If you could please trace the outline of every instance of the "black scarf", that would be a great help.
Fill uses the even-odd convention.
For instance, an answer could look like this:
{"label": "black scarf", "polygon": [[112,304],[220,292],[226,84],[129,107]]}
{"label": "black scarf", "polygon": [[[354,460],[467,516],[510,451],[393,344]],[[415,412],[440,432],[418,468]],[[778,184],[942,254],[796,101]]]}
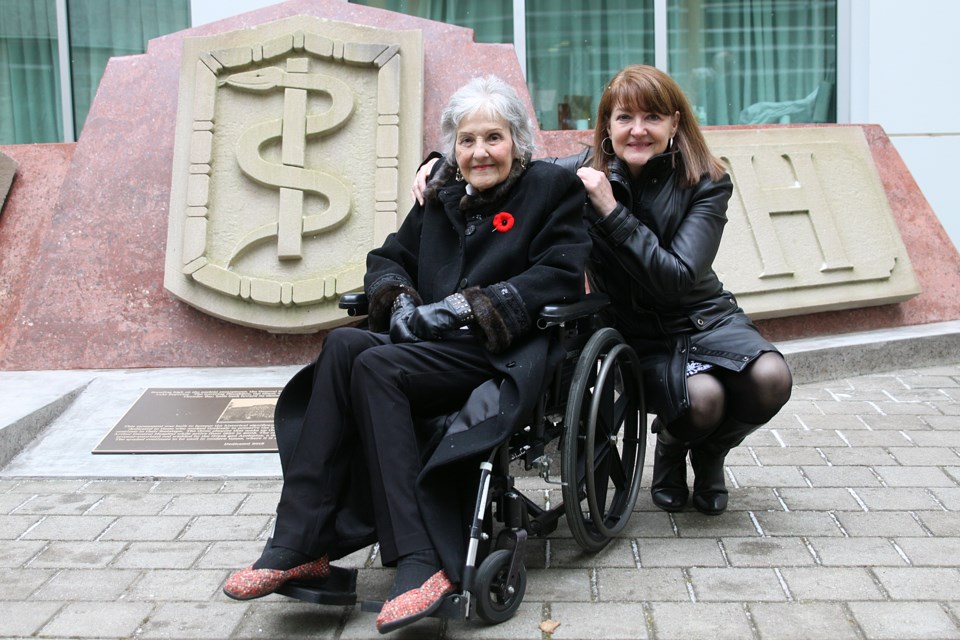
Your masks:
{"label": "black scarf", "polygon": [[[483,208],[506,197],[525,171],[529,163],[529,158],[519,159],[515,158],[507,177],[502,181],[493,187],[480,192],[467,193],[463,196],[459,204],[459,209],[465,214],[473,210]],[[457,170],[457,165],[443,161],[428,183],[424,193],[426,199],[436,200],[439,189],[452,181]]]}

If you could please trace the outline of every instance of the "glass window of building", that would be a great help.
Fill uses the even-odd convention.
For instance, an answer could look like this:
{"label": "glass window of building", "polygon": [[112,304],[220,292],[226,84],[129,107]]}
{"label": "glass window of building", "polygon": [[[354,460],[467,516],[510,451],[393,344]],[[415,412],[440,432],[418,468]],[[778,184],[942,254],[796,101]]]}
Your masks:
{"label": "glass window of building", "polygon": [[593,127],[595,112],[606,82],[623,66],[633,63],[654,64],[653,0],[638,2],[634,0],[569,0],[561,4],[550,0],[526,0],[526,77],[541,129],[588,129]]}
{"label": "glass window of building", "polygon": [[[110,57],[144,53],[149,39],[190,27],[189,0],[0,0],[0,144],[54,142],[74,139],[79,133]],[[69,76],[61,78],[61,70]]]}
{"label": "glass window of building", "polygon": [[67,0],[67,8],[70,43],[70,56],[73,91],[73,109],[74,121],[80,128],[91,105],[101,78],[110,57],[133,55],[145,52],[147,42],[151,39],[190,27],[189,0],[152,0],[148,2],[141,0]]}
{"label": "glass window of building", "polygon": [[[670,72],[686,91],[703,125],[836,122],[837,36],[837,0],[569,0],[563,3],[540,0],[352,0],[361,4],[474,29],[476,42],[513,43],[519,53],[538,122],[542,129],[592,128],[595,109],[606,82],[623,66],[636,63],[653,64]],[[190,0],[0,0],[0,144],[69,141],[77,138],[109,58],[143,52],[149,39],[190,27]],[[655,26],[665,25],[665,32],[656,33]]]}
{"label": "glass window of building", "polygon": [[[837,0],[569,0],[561,4],[550,0],[467,0],[453,3],[436,0],[361,0],[364,4],[473,28],[477,42],[514,42],[521,54],[525,52],[524,70],[538,121],[543,129],[592,128],[595,109],[605,84],[621,67],[634,63],[654,64],[669,71],[687,92],[702,124],[715,125],[815,122],[836,122]],[[667,34],[659,34],[667,48],[657,57],[654,22],[667,25]],[[515,33],[513,19],[520,8],[525,22]]]}
{"label": "glass window of building", "polygon": [[561,3],[550,0],[461,0],[456,3],[438,0],[352,0],[357,3],[475,29],[476,42],[516,43],[514,17],[516,8],[523,8],[524,27],[519,35],[523,40],[517,51],[526,51],[525,72],[537,119],[542,129],[592,128],[593,113],[605,82],[620,68],[630,62],[646,62],[653,65],[653,0],[571,0]]}
{"label": "glass window of building", "polygon": [[670,0],[668,6],[668,69],[688,95],[702,124],[710,125],[836,122],[837,26],[837,0]]}
{"label": "glass window of building", "polygon": [[0,144],[47,142],[63,141],[63,125],[60,110],[59,60],[55,0],[0,0]]}
{"label": "glass window of building", "polygon": [[453,3],[448,0],[351,0],[353,3],[391,11],[417,17],[473,29],[476,42],[497,43],[513,43],[513,0],[461,0]]}

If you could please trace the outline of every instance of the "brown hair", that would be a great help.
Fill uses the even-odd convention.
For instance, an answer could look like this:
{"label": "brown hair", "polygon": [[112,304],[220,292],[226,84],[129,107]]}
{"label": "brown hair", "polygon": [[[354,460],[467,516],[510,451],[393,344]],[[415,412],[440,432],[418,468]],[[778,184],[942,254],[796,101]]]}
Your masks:
{"label": "brown hair", "polygon": [[612,112],[617,106],[630,110],[644,111],[670,117],[679,111],[679,125],[673,140],[674,147],[680,150],[683,162],[684,175],[682,182],[689,186],[698,183],[704,174],[709,174],[714,181],[720,179],[726,169],[710,151],[688,100],[679,85],[667,74],[654,67],[646,65],[630,65],[618,72],[608,84],[601,97],[598,108],[593,149],[593,168],[608,173],[608,162],[612,156],[602,149],[601,143],[609,136],[608,131]]}

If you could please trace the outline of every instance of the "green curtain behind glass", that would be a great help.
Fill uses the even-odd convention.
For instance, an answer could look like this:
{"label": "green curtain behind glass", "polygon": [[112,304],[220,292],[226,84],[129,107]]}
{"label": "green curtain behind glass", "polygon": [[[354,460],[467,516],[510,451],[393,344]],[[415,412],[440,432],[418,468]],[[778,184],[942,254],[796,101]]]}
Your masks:
{"label": "green curtain behind glass", "polygon": [[[617,70],[629,63],[653,62],[653,0],[570,0],[562,3],[551,0],[526,0],[526,46],[527,83],[541,129],[591,127],[598,98],[605,84]],[[355,0],[357,3],[466,27],[474,28],[476,42],[513,43],[513,0]]]}
{"label": "green curtain behind glass", "polygon": [[[64,134],[61,113],[60,77],[55,0],[0,0],[0,144],[62,142]],[[67,0],[74,126],[78,136],[107,63],[110,57],[144,53],[148,39],[190,27],[189,0]]]}
{"label": "green curtain behind glass", "polygon": [[62,141],[63,129],[60,108],[59,63],[57,48],[56,10],[54,0],[0,0],[0,144],[13,144]]}
{"label": "green curtain behind glass", "polygon": [[145,52],[147,43],[150,39],[186,28],[190,25],[189,0],[68,0],[68,17],[73,84],[74,116],[78,134],[87,114],[108,61],[109,57],[133,55]]}
{"label": "green curtain behind glass", "polygon": [[473,29],[475,42],[498,43],[513,43],[513,0],[351,0],[352,3],[383,9],[403,14]]}
{"label": "green curtain behind glass", "polygon": [[592,128],[599,98],[606,84],[618,70],[629,64],[654,64],[653,0],[570,0],[560,3],[549,0],[526,0],[527,79],[541,129]]}
{"label": "green curtain behind glass", "polygon": [[669,33],[669,70],[691,98],[702,124],[716,125],[835,121],[836,49],[836,0],[670,0],[668,7]]}

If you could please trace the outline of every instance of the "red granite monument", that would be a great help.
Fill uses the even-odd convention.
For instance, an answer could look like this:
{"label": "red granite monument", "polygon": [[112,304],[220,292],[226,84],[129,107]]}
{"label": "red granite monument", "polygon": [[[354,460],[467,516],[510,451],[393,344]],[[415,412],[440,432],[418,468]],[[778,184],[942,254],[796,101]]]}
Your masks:
{"label": "red granite monument", "polygon": [[[470,76],[495,73],[529,95],[512,45],[475,44],[471,30],[333,0],[293,0],[251,13],[155,39],[143,55],[111,59],[77,144],[0,146],[0,150],[19,165],[0,217],[0,370],[20,370],[279,365],[309,362],[320,348],[325,333],[276,333],[214,317],[178,299],[163,285],[184,38],[218,35],[298,16],[397,30],[419,30],[423,41],[423,150],[439,147],[439,113],[448,96]],[[836,125],[862,130],[897,233],[920,291],[901,295],[896,302],[759,320],[760,329],[773,341],[960,320],[960,257],[884,131],[877,125]],[[562,155],[576,151],[589,139],[589,131],[540,131],[537,142],[540,156]]]}

